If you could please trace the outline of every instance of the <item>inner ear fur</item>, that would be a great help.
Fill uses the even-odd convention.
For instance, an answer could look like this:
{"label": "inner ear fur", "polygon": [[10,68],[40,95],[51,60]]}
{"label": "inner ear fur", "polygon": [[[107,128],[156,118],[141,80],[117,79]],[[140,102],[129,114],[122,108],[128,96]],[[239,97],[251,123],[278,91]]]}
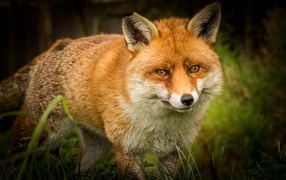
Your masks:
{"label": "inner ear fur", "polygon": [[209,5],[208,5],[193,17],[189,22],[187,26],[187,30],[191,33],[205,41],[205,43],[206,43],[212,46],[215,43],[218,30],[220,25],[221,17],[221,5],[218,3],[214,3]]}
{"label": "inner ear fur", "polygon": [[125,41],[127,45],[128,50],[131,52],[136,52],[143,48],[147,45],[159,34],[156,25],[147,19],[135,12],[123,16],[122,21],[122,28]]}

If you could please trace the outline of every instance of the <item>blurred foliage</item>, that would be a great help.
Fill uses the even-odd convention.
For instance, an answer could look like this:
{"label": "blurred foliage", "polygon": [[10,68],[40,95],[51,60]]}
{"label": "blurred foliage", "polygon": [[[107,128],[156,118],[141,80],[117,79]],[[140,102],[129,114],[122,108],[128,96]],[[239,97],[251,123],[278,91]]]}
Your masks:
{"label": "blurred foliage", "polygon": [[[198,138],[197,145],[200,149],[197,161],[205,172],[210,176],[216,173],[220,177],[231,177],[240,173],[242,169],[254,167],[261,157],[260,151],[270,153],[277,152],[276,147],[278,142],[282,142],[281,151],[286,152],[286,143],[285,139],[286,135],[286,109],[286,85],[285,45],[286,41],[285,28],[286,22],[282,20],[284,15],[283,11],[275,9],[268,12],[268,16],[264,23],[264,27],[267,34],[261,34],[262,42],[266,42],[261,50],[261,54],[254,56],[247,56],[247,54],[243,53],[244,49],[230,50],[228,44],[223,43],[227,37],[219,36],[220,41],[216,47],[216,49],[221,57],[225,75],[225,87],[220,96],[215,99],[212,103],[207,116],[207,120],[202,129],[201,136]],[[213,165],[220,159],[219,168]]]}
{"label": "blurred foliage", "polygon": [[246,179],[252,179],[267,180],[271,180],[286,179],[286,156],[276,153],[278,154],[271,155],[261,152],[260,153],[260,157],[261,157],[259,162],[257,162],[257,166],[252,169],[243,171],[242,172],[241,178]]}

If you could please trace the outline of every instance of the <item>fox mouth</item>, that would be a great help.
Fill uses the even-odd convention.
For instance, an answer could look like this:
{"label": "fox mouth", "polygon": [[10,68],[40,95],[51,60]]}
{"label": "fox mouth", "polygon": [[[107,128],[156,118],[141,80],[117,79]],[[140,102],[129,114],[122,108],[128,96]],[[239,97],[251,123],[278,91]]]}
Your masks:
{"label": "fox mouth", "polygon": [[183,111],[181,112],[191,110],[193,106],[187,106],[184,108],[177,108],[172,106],[168,101],[162,100],[160,101],[167,107],[174,110],[179,111]]}
{"label": "fox mouth", "polygon": [[185,106],[185,108],[177,108],[173,106],[172,106],[170,102],[161,98],[160,99],[158,95],[153,95],[149,98],[151,99],[160,100],[163,105],[169,109],[171,109],[179,112],[183,112],[188,111],[192,109],[194,105],[189,106]]}

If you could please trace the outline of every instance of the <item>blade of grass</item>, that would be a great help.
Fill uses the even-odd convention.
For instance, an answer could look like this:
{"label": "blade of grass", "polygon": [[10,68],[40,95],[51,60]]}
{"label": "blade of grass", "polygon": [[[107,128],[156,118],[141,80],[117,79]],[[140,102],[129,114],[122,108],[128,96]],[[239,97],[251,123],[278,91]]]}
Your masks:
{"label": "blade of grass", "polygon": [[24,111],[13,111],[9,112],[0,114],[0,122],[4,117],[9,116],[15,116],[24,115],[28,114]]}
{"label": "blade of grass", "polygon": [[33,133],[27,149],[25,152],[23,163],[22,163],[20,171],[17,177],[18,180],[22,179],[23,174],[26,168],[28,161],[29,158],[35,146],[36,147],[37,145],[39,140],[43,129],[45,125],[46,120],[51,112],[56,106],[59,102],[63,101],[63,96],[61,95],[59,95],[51,101],[45,111],[40,118],[40,119]]}

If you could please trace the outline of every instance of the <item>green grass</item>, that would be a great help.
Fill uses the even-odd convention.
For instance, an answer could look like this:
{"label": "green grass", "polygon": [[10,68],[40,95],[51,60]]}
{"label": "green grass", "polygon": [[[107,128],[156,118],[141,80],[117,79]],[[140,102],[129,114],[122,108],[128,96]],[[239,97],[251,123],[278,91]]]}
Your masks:
{"label": "green grass", "polygon": [[[283,31],[286,26],[285,22],[281,23],[279,18],[271,21],[280,21],[274,24],[281,26],[280,32],[275,28],[268,27],[267,32],[275,31],[275,37],[280,37],[279,41],[273,41],[272,36],[265,36],[267,45],[260,55],[254,57],[250,57],[242,53],[243,49],[234,51],[229,49],[227,44],[219,43],[216,49],[221,57],[225,75],[225,83],[223,92],[213,101],[210,107],[200,135],[197,140],[195,146],[199,148],[198,154],[196,160],[200,167],[202,173],[206,174],[210,177],[216,176],[221,179],[238,177],[248,179],[266,179],[270,176],[262,172],[266,168],[259,168],[258,164],[264,161],[266,153],[270,158],[278,156],[285,160],[286,144],[285,138],[286,132],[286,70],[285,57],[286,37]],[[268,170],[273,168],[272,176],[277,178],[277,174],[282,176],[282,172],[275,174],[275,162]],[[277,147],[280,142],[280,154],[278,155]],[[279,161],[281,166],[285,166],[286,162]],[[248,172],[249,168],[252,173],[246,175],[244,172]],[[282,50],[284,46],[284,51],[275,51],[278,49]]]}

